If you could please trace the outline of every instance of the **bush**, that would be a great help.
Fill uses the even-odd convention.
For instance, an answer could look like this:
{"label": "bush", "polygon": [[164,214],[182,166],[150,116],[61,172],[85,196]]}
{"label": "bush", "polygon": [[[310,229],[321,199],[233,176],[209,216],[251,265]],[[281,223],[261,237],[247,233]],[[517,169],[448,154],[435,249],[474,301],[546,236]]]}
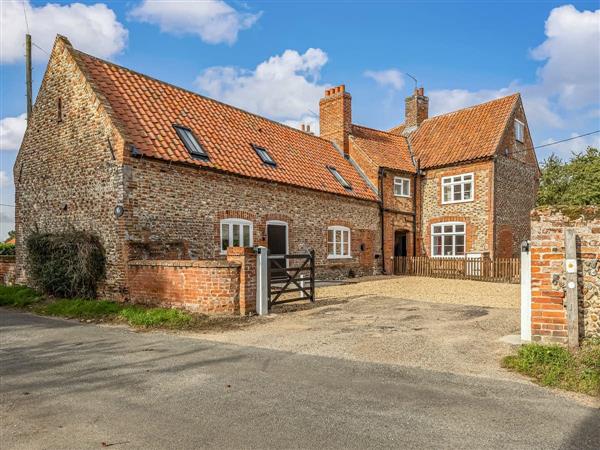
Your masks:
{"label": "bush", "polygon": [[0,255],[15,255],[16,251],[15,248],[15,244],[5,243],[0,243]]}
{"label": "bush", "polygon": [[98,283],[105,277],[105,259],[103,247],[97,237],[89,233],[77,231],[58,233],[34,233],[26,241],[28,258],[27,263],[29,277],[34,286],[48,294],[61,297],[95,297]]}

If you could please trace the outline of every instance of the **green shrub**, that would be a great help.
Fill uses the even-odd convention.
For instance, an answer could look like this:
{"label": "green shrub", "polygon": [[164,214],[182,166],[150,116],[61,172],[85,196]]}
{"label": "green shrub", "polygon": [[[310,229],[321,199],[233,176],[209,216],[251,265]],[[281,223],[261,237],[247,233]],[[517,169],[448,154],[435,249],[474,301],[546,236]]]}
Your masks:
{"label": "green shrub", "polygon": [[14,255],[16,254],[15,245],[16,244],[6,243],[0,242],[0,255]]}
{"label": "green shrub", "polygon": [[25,307],[34,303],[38,302],[43,299],[41,295],[34,290],[27,287],[19,285],[9,286],[0,285],[0,305],[4,306]]}
{"label": "green shrub", "polygon": [[77,231],[69,231],[58,233],[33,233],[26,241],[28,258],[27,263],[30,279],[34,285],[45,293],[60,297],[95,297],[98,283],[105,276],[105,259],[103,247],[97,237],[89,233]]}

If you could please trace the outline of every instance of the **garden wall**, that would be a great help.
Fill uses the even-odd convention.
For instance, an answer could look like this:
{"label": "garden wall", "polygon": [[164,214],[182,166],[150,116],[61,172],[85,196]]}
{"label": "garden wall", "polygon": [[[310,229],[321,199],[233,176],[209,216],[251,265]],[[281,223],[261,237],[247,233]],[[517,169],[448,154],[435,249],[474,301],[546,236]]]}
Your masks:
{"label": "garden wall", "polygon": [[575,229],[577,244],[578,294],[579,308],[579,337],[600,337],[600,207],[570,208],[548,207],[535,209],[532,213],[531,232],[532,336],[532,340],[567,343],[567,317],[564,303],[565,291],[565,229],[571,228]]}
{"label": "garden wall", "polygon": [[194,312],[207,313],[249,314],[255,311],[256,283],[256,257],[252,249],[242,248],[229,248],[226,260],[137,260],[129,261],[128,274],[128,286],[129,300],[134,303],[181,308]]}
{"label": "garden wall", "polygon": [[9,285],[14,282],[15,272],[16,260],[15,256],[11,255],[0,255],[0,285]]}

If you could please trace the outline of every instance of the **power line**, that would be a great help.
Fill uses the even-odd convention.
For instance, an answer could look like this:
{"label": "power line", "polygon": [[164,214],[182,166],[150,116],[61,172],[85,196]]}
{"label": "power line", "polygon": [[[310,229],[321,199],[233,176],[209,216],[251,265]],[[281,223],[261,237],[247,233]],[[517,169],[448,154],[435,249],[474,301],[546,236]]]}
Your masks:
{"label": "power line", "polygon": [[48,55],[49,57],[50,55],[50,53],[42,48],[34,42],[32,42],[32,45]]}
{"label": "power line", "polygon": [[22,3],[24,15],[25,22],[26,24],[27,34],[30,34],[29,26],[27,16],[25,4],[25,1],[22,2]]}
{"label": "power line", "polygon": [[520,150],[510,152],[511,155],[527,152],[531,150],[536,150],[542,148],[547,147],[558,144],[577,139],[598,133],[600,132],[600,130],[597,130],[589,132],[583,134],[564,139],[546,144],[541,145],[527,148]]}

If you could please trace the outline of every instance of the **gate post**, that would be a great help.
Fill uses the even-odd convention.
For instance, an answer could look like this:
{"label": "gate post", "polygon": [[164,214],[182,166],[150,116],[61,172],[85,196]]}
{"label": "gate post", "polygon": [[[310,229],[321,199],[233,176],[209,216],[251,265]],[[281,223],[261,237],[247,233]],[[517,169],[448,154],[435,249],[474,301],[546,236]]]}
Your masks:
{"label": "gate post", "polygon": [[520,272],[521,283],[521,341],[531,342],[531,276],[531,264],[530,241],[526,240],[521,243],[521,274]]}
{"label": "gate post", "polygon": [[268,249],[262,246],[256,247],[257,268],[256,272],[257,276],[256,302],[256,310],[258,315],[268,315]]}

